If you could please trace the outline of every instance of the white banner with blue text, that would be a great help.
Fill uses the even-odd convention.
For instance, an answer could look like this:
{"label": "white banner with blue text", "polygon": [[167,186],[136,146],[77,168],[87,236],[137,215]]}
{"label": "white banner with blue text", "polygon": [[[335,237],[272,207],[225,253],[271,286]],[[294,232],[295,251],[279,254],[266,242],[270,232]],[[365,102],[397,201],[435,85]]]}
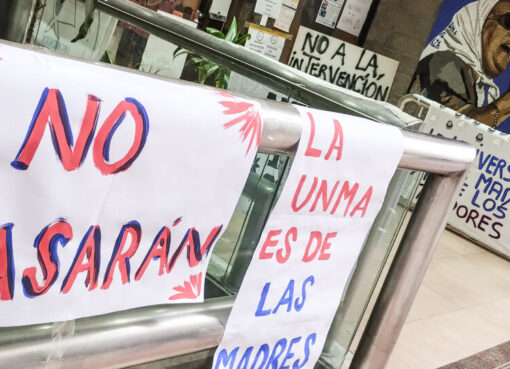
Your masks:
{"label": "white banner with blue text", "polygon": [[462,185],[451,215],[448,221],[449,226],[480,243],[510,259],[510,223],[507,217],[510,207],[510,152],[509,148],[510,140],[510,135],[493,129],[461,114],[431,101],[431,104],[424,122],[422,131],[429,134],[464,141],[473,145],[477,150],[477,156]]}

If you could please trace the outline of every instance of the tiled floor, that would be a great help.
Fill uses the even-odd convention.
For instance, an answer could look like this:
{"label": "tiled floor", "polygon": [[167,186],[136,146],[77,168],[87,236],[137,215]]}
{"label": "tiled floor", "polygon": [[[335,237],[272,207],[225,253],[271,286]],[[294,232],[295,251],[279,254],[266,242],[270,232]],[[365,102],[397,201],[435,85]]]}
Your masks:
{"label": "tiled floor", "polygon": [[386,369],[433,369],[458,360],[510,340],[510,262],[448,231],[445,231],[412,308]]}

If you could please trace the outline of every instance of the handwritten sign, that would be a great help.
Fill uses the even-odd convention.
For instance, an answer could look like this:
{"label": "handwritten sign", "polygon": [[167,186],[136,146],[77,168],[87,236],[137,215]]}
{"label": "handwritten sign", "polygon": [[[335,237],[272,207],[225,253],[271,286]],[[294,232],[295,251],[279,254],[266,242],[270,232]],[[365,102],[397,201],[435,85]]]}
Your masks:
{"label": "handwritten sign", "polygon": [[436,103],[432,103],[424,121],[423,131],[430,134],[468,142],[477,148],[477,156],[462,186],[451,216],[448,221],[449,225],[471,238],[510,258],[510,225],[509,221],[510,197],[510,150],[508,150],[510,139],[509,135],[492,129],[450,109],[443,107]]}
{"label": "handwritten sign", "polygon": [[222,92],[159,80],[154,78],[24,50],[0,44],[0,96],[3,118],[0,124],[0,177],[3,184],[0,201],[0,326],[22,325],[71,319],[153,304],[202,301],[205,273],[214,243],[221,235],[232,214],[249,171],[259,141],[262,124],[257,104]]}
{"label": "handwritten sign", "polygon": [[350,116],[301,108],[303,131],[298,150],[282,194],[269,218],[243,282],[227,324],[223,339],[216,352],[213,368],[313,368],[324,344],[328,330],[366,236],[382,204],[388,184],[402,155],[403,139],[398,129]]}
{"label": "handwritten sign", "polygon": [[298,32],[289,63],[290,66],[335,85],[349,89],[376,100],[387,100],[392,83],[398,66],[398,62],[370,51],[304,27],[300,27]]}

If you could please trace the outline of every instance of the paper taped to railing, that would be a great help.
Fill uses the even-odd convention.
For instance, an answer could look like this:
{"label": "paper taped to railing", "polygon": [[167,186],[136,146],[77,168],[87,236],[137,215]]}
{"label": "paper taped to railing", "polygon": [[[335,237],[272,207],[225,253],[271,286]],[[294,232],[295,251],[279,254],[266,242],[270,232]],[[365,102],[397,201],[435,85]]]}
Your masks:
{"label": "paper taped to railing", "polygon": [[206,269],[214,244],[228,223],[247,177],[259,142],[262,125],[258,104],[214,90],[174,83],[136,74],[11,47],[0,44],[0,100],[2,104],[2,120],[0,124],[0,177],[2,184],[0,201],[0,326],[8,326],[65,320],[153,304],[203,301],[203,288]]}
{"label": "paper taped to railing", "polygon": [[471,238],[510,258],[510,225],[508,214],[510,207],[510,152],[509,148],[510,135],[492,129],[450,109],[443,107],[436,103],[432,103],[425,119],[423,131],[430,134],[468,142],[477,148],[477,156],[460,190],[453,212],[448,221],[449,225]]}
{"label": "paper taped to railing", "polygon": [[302,108],[303,132],[297,153],[281,196],[269,218],[243,282],[228,321],[223,339],[216,352],[213,368],[313,368],[321,352],[332,320],[368,232],[381,206],[389,183],[403,153],[403,136],[397,128],[374,123],[357,117]]}

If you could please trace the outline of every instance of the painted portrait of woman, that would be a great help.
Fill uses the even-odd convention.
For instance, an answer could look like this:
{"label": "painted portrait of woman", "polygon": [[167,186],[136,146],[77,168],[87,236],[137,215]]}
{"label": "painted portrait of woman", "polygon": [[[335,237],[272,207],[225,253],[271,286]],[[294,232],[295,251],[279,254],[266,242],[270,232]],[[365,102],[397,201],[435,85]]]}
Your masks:
{"label": "painted portrait of woman", "polygon": [[[494,128],[504,128],[502,124],[510,115],[510,91],[508,87],[510,80],[507,70],[510,60],[510,0],[482,0],[470,1],[450,0],[444,2],[432,33],[433,37],[429,42],[421,56],[410,90],[425,96]],[[456,11],[444,27],[445,13],[456,7]],[[443,23],[442,28],[438,29],[438,23]]]}

